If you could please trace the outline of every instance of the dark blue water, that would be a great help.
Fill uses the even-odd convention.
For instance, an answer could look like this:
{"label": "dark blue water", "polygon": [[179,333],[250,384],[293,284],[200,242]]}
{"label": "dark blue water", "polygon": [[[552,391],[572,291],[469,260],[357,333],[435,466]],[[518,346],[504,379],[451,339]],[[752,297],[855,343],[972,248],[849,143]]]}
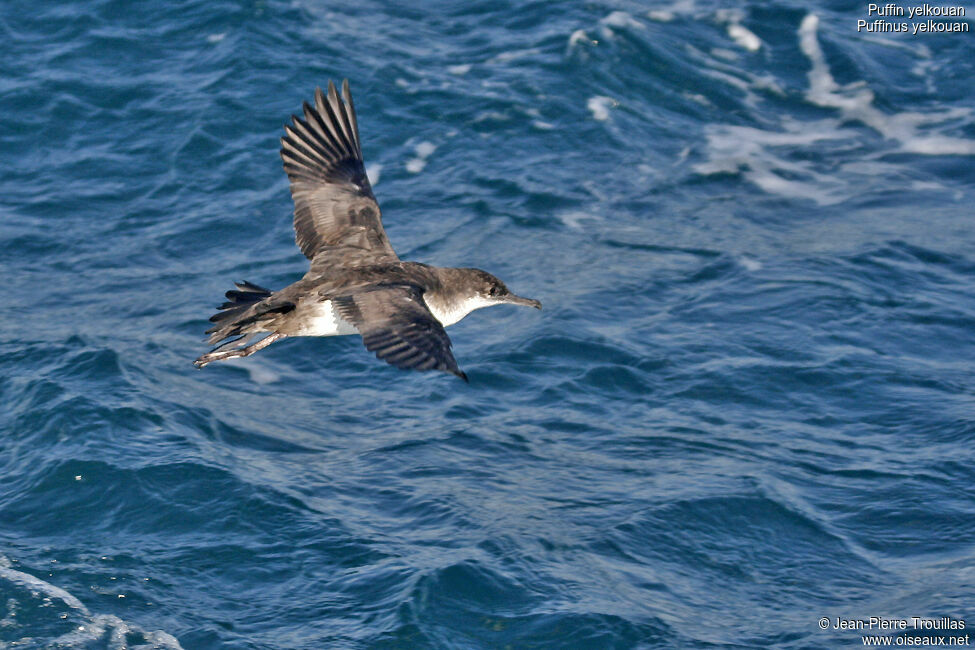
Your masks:
{"label": "dark blue water", "polygon": [[[975,625],[975,169],[975,42],[970,35],[857,34],[867,3],[741,2],[321,2],[310,0],[43,3],[8,0],[0,9],[0,648],[861,648],[860,631],[819,629],[819,619],[940,617]],[[350,78],[367,162],[391,241],[404,259],[485,268],[546,309],[496,308],[477,312],[449,330],[470,386],[444,373],[405,373],[378,362],[355,337],[286,340],[244,361],[193,369],[212,308],[237,278],[278,289],[300,277],[307,264],[293,244],[290,196],[278,153],[281,126],[319,84]]]}

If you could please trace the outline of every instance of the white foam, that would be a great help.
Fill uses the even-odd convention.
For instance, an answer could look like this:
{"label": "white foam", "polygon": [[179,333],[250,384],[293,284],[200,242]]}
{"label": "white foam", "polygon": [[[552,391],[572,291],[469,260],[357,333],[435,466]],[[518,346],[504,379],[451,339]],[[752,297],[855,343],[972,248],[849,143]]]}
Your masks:
{"label": "white foam", "polygon": [[760,49],[762,42],[755,34],[739,23],[732,23],[728,25],[728,34],[738,45],[749,51],[753,52]]}
{"label": "white foam", "polygon": [[933,181],[926,181],[914,180],[909,185],[909,189],[916,191],[944,191],[945,189],[944,185]]}
{"label": "white foam", "polygon": [[[89,647],[92,642],[102,640],[108,634],[108,649],[117,650],[184,650],[174,636],[160,630],[150,631],[129,623],[114,615],[94,615],[86,625],[81,625],[77,629],[51,641],[51,645],[46,647]],[[129,645],[127,637],[131,635],[139,635],[145,639],[147,644]]]}
{"label": "white foam", "polygon": [[630,14],[624,11],[613,11],[599,21],[599,33],[603,39],[609,40],[614,37],[614,30],[620,30],[629,29],[640,30],[645,29],[645,25],[638,21]]}
{"label": "white foam", "polygon": [[[975,155],[975,140],[944,135],[936,130],[971,122],[971,109],[964,108],[936,111],[887,113],[874,106],[875,95],[863,81],[840,86],[833,77],[817,38],[818,17],[811,13],[803,19],[798,31],[800,49],[810,62],[805,99],[815,105],[836,110],[836,116],[812,121],[785,116],[762,128],[725,124],[713,124],[706,127],[706,161],[695,164],[693,170],[704,175],[728,173],[737,174],[767,193],[793,198],[806,198],[822,205],[835,204],[861,195],[870,178],[894,178],[905,173],[902,165],[876,160],[890,152],[889,148],[874,155],[860,156],[836,169],[827,162],[817,163],[817,157],[805,155],[804,151],[815,146],[846,150],[857,147],[864,134],[855,125],[864,125],[882,135],[893,147],[893,151],[930,155]],[[704,58],[706,73],[746,92],[745,102],[750,105],[763,99],[753,91],[762,88],[781,93],[774,81],[727,68],[725,64],[691,48],[691,56]],[[719,15],[720,20],[737,21],[734,13]]]}
{"label": "white foam", "polygon": [[434,144],[428,141],[421,141],[414,146],[416,157],[407,161],[406,168],[410,173],[419,173],[424,169],[427,163],[427,158],[438,148]]}
{"label": "white foam", "polygon": [[730,37],[741,47],[746,50],[754,52],[761,48],[762,42],[759,37],[742,25],[743,15],[741,11],[732,9],[721,9],[715,12],[715,19],[720,23],[727,23],[727,31]]}
{"label": "white foam", "polygon": [[85,614],[90,613],[81,601],[65,590],[42,580],[30,574],[9,568],[9,561],[2,557],[3,563],[0,567],[0,579],[27,589],[33,592],[41,593],[48,597],[57,599],[62,601],[69,607]]}
{"label": "white foam", "polygon": [[669,22],[673,21],[676,17],[674,13],[670,11],[660,10],[652,10],[647,12],[647,16],[652,20],[659,22]]}
{"label": "white foam", "polygon": [[759,260],[745,256],[743,256],[738,260],[741,264],[747,271],[754,272],[761,270],[763,268],[763,264]]}
{"label": "white foam", "polygon": [[490,64],[505,63],[535,55],[541,54],[542,50],[538,48],[527,48],[527,49],[507,51],[501,53],[487,60],[486,63]]}
{"label": "white foam", "polygon": [[624,11],[614,11],[609,14],[600,20],[601,24],[612,27],[622,28],[645,29],[644,25],[638,21],[630,14]]}
{"label": "white foam", "polygon": [[[0,554],[0,583],[5,582],[25,589],[34,597],[44,596],[43,607],[48,606],[51,599],[59,600],[71,611],[60,618],[72,617],[77,623],[72,631],[54,639],[34,639],[26,637],[20,638],[16,644],[29,644],[35,641],[43,643],[44,647],[87,647],[93,642],[103,640],[107,635],[110,650],[135,650],[142,648],[160,650],[183,650],[177,639],[166,632],[145,630],[114,615],[92,614],[79,599],[67,591],[32,575],[12,568],[8,559]],[[130,646],[126,638],[131,635],[141,635],[149,645]],[[8,607],[11,600],[18,603],[18,598],[8,598]]]}
{"label": "white foam", "polygon": [[448,66],[447,70],[451,74],[461,76],[466,74],[472,69],[472,64],[460,64]]}
{"label": "white foam", "polygon": [[742,12],[736,9],[720,9],[715,12],[714,17],[719,23],[728,23],[728,36],[741,47],[751,52],[757,52],[762,46],[762,40],[740,22],[745,19]]}
{"label": "white foam", "polygon": [[565,225],[573,229],[581,229],[583,221],[595,221],[599,219],[598,216],[588,213],[580,211],[567,211],[569,212],[559,213],[557,216]]}
{"label": "white foam", "polygon": [[214,44],[222,41],[226,37],[226,33],[215,33],[207,36],[206,38],[207,42]]}
{"label": "white foam", "polygon": [[251,381],[260,385],[266,385],[276,382],[280,379],[280,375],[269,367],[258,361],[253,360],[245,366],[249,374]]}
{"label": "white foam", "polygon": [[587,107],[597,121],[604,121],[608,120],[610,116],[609,112],[611,108],[618,106],[618,102],[611,97],[603,96],[592,96],[587,101]]}
{"label": "white foam", "polygon": [[875,95],[862,81],[840,86],[832,76],[817,38],[819,19],[815,14],[809,14],[803,20],[799,28],[800,48],[812,64],[808,76],[810,87],[806,94],[807,100],[816,105],[838,109],[845,121],[858,121],[873,129],[888,139],[898,142],[902,151],[930,155],[975,155],[975,140],[938,135],[927,135],[919,132],[919,127],[942,124],[970,115],[972,111],[965,109],[955,109],[922,113],[906,112],[891,114],[882,112],[873,105]]}
{"label": "white foam", "polygon": [[570,35],[568,43],[568,49],[571,49],[578,44],[583,43],[587,45],[597,45],[598,41],[591,39],[584,30],[578,29]]}
{"label": "white foam", "polygon": [[724,48],[710,48],[710,54],[714,57],[728,61],[737,61],[741,58],[738,52]]}
{"label": "white foam", "polygon": [[585,31],[581,29],[576,30],[570,35],[568,43],[569,47],[571,47],[578,43],[582,42],[589,41],[589,39]]}
{"label": "white foam", "polygon": [[486,121],[498,121],[496,122],[510,121],[511,117],[501,112],[495,111],[485,111],[476,115],[473,121],[474,123],[478,123]]}
{"label": "white foam", "polygon": [[682,96],[692,101],[694,101],[704,106],[711,106],[712,104],[709,99],[705,96],[700,94],[687,92],[686,91],[681,93]]}
{"label": "white foam", "polygon": [[745,70],[738,66],[719,59],[727,59],[738,60],[738,54],[721,48],[714,49],[710,54],[702,51],[689,44],[684,45],[687,55],[699,62],[700,73],[718,81],[728,84],[741,91],[744,95],[744,103],[749,106],[757,106],[761,98],[754,90],[766,90],[779,95],[785,94],[772,77],[767,75],[756,75]]}
{"label": "white foam", "polygon": [[381,176],[381,172],[384,165],[377,163],[366,164],[366,174],[370,184],[374,186],[378,184]]}
{"label": "white foam", "polygon": [[667,9],[661,12],[653,11],[648,12],[648,15],[656,13],[662,13],[674,15],[684,15],[691,14],[697,11],[696,0],[671,0]]}
{"label": "white foam", "polygon": [[417,155],[424,158],[428,157],[435,151],[437,147],[432,143],[428,141],[422,141],[415,146],[415,151]]}
{"label": "white foam", "polygon": [[839,128],[836,119],[807,123],[786,120],[783,131],[770,131],[735,125],[712,125],[707,128],[708,162],[693,165],[696,172],[705,175],[724,173],[741,173],[745,179],[771,194],[810,199],[821,205],[831,205],[847,199],[857,190],[848,186],[835,176],[817,172],[811,164],[792,160],[775,152],[780,147],[790,150],[822,141],[855,138],[855,132]]}

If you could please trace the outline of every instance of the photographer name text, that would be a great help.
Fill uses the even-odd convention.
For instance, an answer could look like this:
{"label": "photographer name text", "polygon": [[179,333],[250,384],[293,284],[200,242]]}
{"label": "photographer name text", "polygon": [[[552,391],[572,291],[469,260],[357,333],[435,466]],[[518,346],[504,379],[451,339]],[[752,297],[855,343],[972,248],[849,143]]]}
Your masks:
{"label": "photographer name text", "polygon": [[871,617],[863,619],[849,619],[837,617],[831,619],[824,617],[820,620],[820,627],[824,629],[843,630],[959,630],[965,629],[966,625],[964,619],[953,619],[948,617],[934,618],[917,617],[899,618]]}

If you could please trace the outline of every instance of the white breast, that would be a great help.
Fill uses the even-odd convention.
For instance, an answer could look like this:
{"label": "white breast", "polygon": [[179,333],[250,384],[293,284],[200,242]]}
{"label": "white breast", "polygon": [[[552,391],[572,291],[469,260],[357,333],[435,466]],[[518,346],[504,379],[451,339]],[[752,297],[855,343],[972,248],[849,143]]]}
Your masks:
{"label": "white breast", "polygon": [[431,300],[427,300],[427,305],[431,312],[444,327],[454,324],[461,320],[468,314],[474,310],[496,304],[496,302],[480,297],[473,297],[461,303],[455,303],[449,306],[445,306]]}
{"label": "white breast", "polygon": [[358,333],[355,327],[340,317],[330,301],[324,301],[311,307],[306,317],[302,319],[303,323],[302,336],[324,336],[347,335]]}

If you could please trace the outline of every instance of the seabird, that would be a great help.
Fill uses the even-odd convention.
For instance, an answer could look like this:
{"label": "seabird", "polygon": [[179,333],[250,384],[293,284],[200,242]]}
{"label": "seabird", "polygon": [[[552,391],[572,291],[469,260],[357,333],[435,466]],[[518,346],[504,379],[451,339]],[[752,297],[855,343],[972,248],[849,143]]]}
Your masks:
{"label": "seabird", "polygon": [[209,320],[215,324],[206,331],[210,345],[222,343],[193,362],[199,369],[214,361],[246,357],[286,337],[360,334],[365,347],[387,363],[403,369],[446,371],[468,381],[451,352],[451,343],[444,328],[457,322],[476,309],[502,303],[541,308],[541,302],[515,295],[497,277],[476,268],[447,268],[399,260],[383,229],[380,210],[364,168],[355,111],[347,79],[343,83],[341,100],[331,80],[326,94],[316,87],[314,106],[303,103],[303,118],[293,114],[280,150],[295,206],[294,227],[297,246],[310,261],[310,268],[301,280],[277,292],[245,281],[235,282],[237,288],[226,292],[227,300]]}

